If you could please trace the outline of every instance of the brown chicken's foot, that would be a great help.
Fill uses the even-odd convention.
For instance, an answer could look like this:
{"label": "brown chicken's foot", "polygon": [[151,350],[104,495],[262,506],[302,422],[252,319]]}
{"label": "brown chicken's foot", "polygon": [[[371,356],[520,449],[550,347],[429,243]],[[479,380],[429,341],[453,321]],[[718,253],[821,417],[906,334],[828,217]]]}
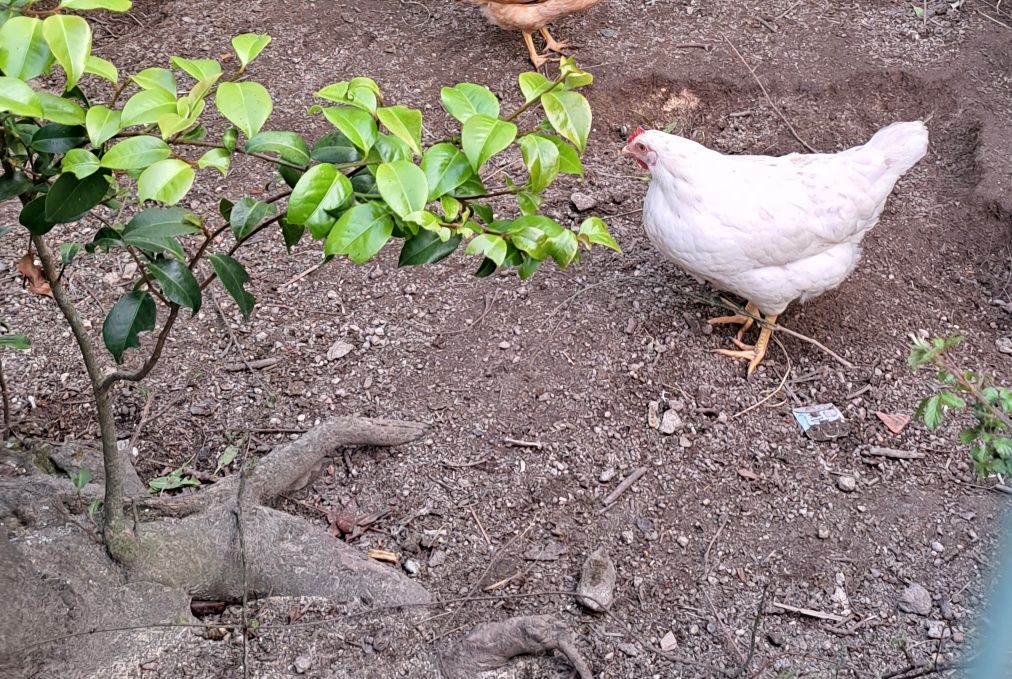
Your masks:
{"label": "brown chicken's foot", "polygon": [[564,54],[563,50],[564,50],[570,46],[568,43],[556,41],[551,35],[547,28],[542,28],[538,30],[546,42],[546,49],[553,52]]}
{"label": "brown chicken's foot", "polygon": [[717,353],[734,358],[749,360],[747,375],[751,376],[762,361],[767,351],[769,342],[773,331],[771,326],[776,323],[777,315],[770,315],[765,317],[766,324],[762,326],[758,340],[754,346],[750,346],[736,338],[731,339],[733,343],[738,346],[740,350],[717,349]]}
{"label": "brown chicken's foot", "polygon": [[550,61],[558,61],[558,58],[550,57],[538,53],[534,45],[532,33],[525,31],[524,30],[523,35],[524,42],[528,49],[531,61],[535,68],[535,69],[539,69],[545,64]]}
{"label": "brown chicken's foot", "polygon": [[[749,301],[746,306],[745,311],[748,315],[738,314],[713,318],[708,321],[711,325],[732,324],[737,324],[741,326],[736,334],[737,340],[741,340],[745,333],[754,323],[754,317],[761,317],[761,313],[757,307]],[[723,298],[720,299],[730,306],[735,306],[730,302]]]}

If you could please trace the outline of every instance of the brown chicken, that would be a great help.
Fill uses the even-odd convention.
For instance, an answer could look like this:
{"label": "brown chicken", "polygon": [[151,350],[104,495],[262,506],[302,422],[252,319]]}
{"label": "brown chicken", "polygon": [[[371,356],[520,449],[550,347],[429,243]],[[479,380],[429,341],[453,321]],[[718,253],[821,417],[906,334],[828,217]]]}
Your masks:
{"label": "brown chicken", "polygon": [[568,44],[556,41],[548,31],[547,26],[559,18],[588,9],[597,4],[601,0],[469,0],[474,4],[482,7],[483,13],[490,23],[507,30],[520,30],[530,55],[530,59],[536,68],[540,68],[543,64],[552,59],[547,54],[539,54],[535,48],[532,35],[536,30],[544,37],[547,50],[561,54]]}

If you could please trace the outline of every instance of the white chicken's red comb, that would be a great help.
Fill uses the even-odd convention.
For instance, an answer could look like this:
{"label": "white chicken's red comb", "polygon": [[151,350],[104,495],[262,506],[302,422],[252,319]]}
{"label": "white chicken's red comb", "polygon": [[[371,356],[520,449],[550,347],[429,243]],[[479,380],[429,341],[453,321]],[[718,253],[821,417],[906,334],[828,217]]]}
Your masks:
{"label": "white chicken's red comb", "polygon": [[631,144],[637,137],[645,132],[644,128],[639,127],[627,138],[627,144]]}

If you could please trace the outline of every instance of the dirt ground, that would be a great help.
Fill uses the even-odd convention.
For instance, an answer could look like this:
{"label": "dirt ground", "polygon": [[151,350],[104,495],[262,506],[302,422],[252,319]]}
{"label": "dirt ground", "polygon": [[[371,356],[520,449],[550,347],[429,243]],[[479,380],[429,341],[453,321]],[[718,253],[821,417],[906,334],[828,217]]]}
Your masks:
{"label": "dirt ground", "polygon": [[[430,423],[427,439],[396,450],[353,451],[283,508],[325,524],[325,512],[343,509],[376,519],[352,544],[395,551],[417,566],[419,580],[438,598],[573,590],[585,556],[603,544],[618,568],[616,617],[593,615],[564,595],[518,597],[433,608],[427,622],[407,627],[396,614],[337,631],[322,627],[261,634],[253,641],[248,675],[306,677],[391,676],[383,668],[459,636],[479,622],[521,614],[554,614],[571,626],[598,677],[710,677],[740,665],[749,650],[762,592],[768,589],[747,677],[878,677],[933,657],[955,658],[970,644],[995,554],[996,521],[1007,498],[974,478],[951,425],[932,433],[916,422],[894,436],[874,413],[910,414],[932,387],[932,375],[905,367],[909,332],[966,335],[959,359],[1007,380],[1009,360],[996,346],[1012,334],[1009,149],[1012,145],[1012,9],[990,0],[928,1],[922,17],[905,1],[605,0],[594,10],[558,23],[555,34],[578,44],[577,61],[597,77],[588,93],[595,115],[584,179],[562,179],[547,197],[548,213],[573,224],[572,192],[589,194],[625,251],[621,256],[599,251],[565,272],[545,267],[526,283],[509,274],[473,279],[476,262],[460,254],[432,268],[396,269],[396,247],[364,267],[338,261],[292,282],[320,260],[320,246],[307,240],[289,256],[276,236],[259,239],[246,253],[259,307],[247,323],[222,291],[216,293],[225,321],[210,303],[170,339],[163,361],[142,388],[123,394],[117,414],[122,437],[132,435],[150,392],[152,419],[139,439],[139,471],[148,479],[184,464],[210,475],[224,446],[247,435],[263,451],[332,414],[388,416]],[[783,314],[781,324],[819,340],[855,364],[848,370],[812,345],[786,335],[754,378],[746,382],[743,365],[715,355],[730,333],[702,323],[718,311],[694,298],[714,295],[655,254],[641,231],[639,209],[646,186],[636,167],[617,155],[627,130],[641,126],[673,129],[724,152],[776,154],[802,150],[727,41],[736,46],[805,141],[826,152],[861,143],[887,122],[932,116],[930,153],[901,182],[865,247],[862,265],[839,290]],[[128,17],[103,17],[96,40],[98,53],[128,70],[166,63],[169,53],[190,57],[223,54],[233,33],[262,30],[275,40],[250,71],[275,95],[275,129],[320,130],[303,112],[315,89],[358,74],[375,77],[389,100],[424,109],[430,138],[443,132],[438,87],[463,81],[485,83],[512,103],[526,56],[520,37],[489,26],[468,3],[428,0],[140,2]],[[36,341],[32,354],[3,356],[21,436],[57,440],[96,436],[85,378],[54,305],[19,288],[13,267],[25,240],[10,234],[0,239],[0,309]],[[145,658],[134,677],[242,677],[238,640],[195,640],[200,649],[188,658]],[[70,289],[96,327],[126,282],[128,261],[83,259],[70,271]],[[793,406],[835,402],[850,423],[850,434],[827,444],[806,440],[792,417]],[[245,164],[223,186],[207,181],[192,194],[189,206],[210,215],[220,196],[235,198],[259,167]],[[934,600],[926,617],[896,608],[909,583],[920,583]],[[676,410],[682,427],[667,436],[647,425],[649,403]],[[564,661],[546,657],[515,676],[569,676]],[[641,465],[647,473],[606,512],[601,500]],[[864,455],[871,445],[924,453],[920,460],[895,460]],[[279,359],[266,371],[230,371],[242,359]],[[330,362],[326,352],[338,340],[354,344],[352,353]],[[555,560],[526,560],[523,556],[561,544]],[[829,620],[789,612],[773,602],[825,613]]]}

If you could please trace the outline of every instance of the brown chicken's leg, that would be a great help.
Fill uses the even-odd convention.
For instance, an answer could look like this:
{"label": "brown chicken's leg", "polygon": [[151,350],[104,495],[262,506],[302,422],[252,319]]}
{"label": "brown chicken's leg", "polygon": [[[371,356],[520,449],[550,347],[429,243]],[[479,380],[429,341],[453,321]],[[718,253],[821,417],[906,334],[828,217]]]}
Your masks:
{"label": "brown chicken's leg", "polygon": [[546,49],[563,55],[563,50],[570,46],[566,43],[562,42],[557,42],[551,35],[547,28],[538,29],[546,43]]}
{"label": "brown chicken's leg", "polygon": [[[761,317],[761,312],[752,302],[748,302],[745,309],[746,315],[738,314],[713,318],[708,321],[711,325],[732,324],[737,324],[741,325],[736,335],[737,340],[741,340],[747,330],[753,325],[755,317]],[[735,306],[726,299],[722,298],[723,301],[730,306]]]}
{"label": "brown chicken's leg", "polygon": [[536,69],[540,69],[544,64],[554,59],[542,55],[537,52],[533,40],[532,33],[527,31],[523,31],[522,34],[530,56],[530,60]]}
{"label": "brown chicken's leg", "polygon": [[755,345],[750,347],[739,340],[732,340],[742,349],[738,351],[723,349],[718,349],[717,353],[734,358],[750,360],[747,372],[748,377],[752,375],[764,357],[773,331],[772,326],[776,323],[777,315],[766,315],[760,331],[760,335]]}

